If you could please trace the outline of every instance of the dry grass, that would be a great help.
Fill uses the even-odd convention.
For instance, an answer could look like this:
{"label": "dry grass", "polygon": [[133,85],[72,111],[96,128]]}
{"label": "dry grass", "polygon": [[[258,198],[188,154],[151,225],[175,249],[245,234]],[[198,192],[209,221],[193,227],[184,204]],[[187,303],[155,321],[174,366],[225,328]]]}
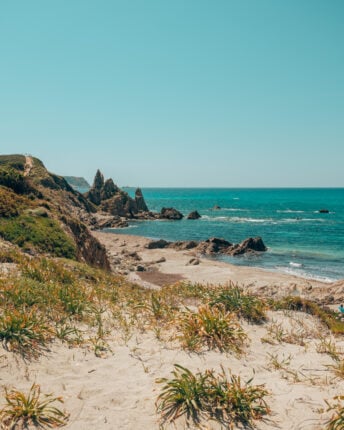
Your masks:
{"label": "dry grass", "polygon": [[52,404],[54,403],[63,403],[62,397],[55,397],[51,394],[42,395],[39,385],[33,384],[27,394],[17,390],[5,390],[5,397],[6,405],[0,410],[0,418],[1,422],[7,429],[26,428],[30,425],[40,428],[53,428],[64,426],[68,420],[68,414]]}

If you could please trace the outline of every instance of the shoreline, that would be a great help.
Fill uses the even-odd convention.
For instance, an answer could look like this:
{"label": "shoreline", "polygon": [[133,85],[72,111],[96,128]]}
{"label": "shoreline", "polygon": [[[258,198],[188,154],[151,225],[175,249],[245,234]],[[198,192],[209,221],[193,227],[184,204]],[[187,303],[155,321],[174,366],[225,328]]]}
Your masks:
{"label": "shoreline", "polygon": [[230,283],[238,284],[252,293],[272,297],[276,297],[288,295],[298,295],[302,297],[320,301],[325,304],[339,303],[344,300],[344,280],[328,283],[313,279],[303,278],[299,276],[278,272],[256,267],[236,265],[225,262],[202,257],[198,255],[192,250],[177,250],[168,248],[160,249],[148,249],[144,247],[151,240],[145,237],[119,233],[108,233],[101,231],[93,231],[92,234],[105,246],[113,271],[125,276],[131,281],[148,288],[157,288],[183,280],[194,283],[214,285],[224,285]]}

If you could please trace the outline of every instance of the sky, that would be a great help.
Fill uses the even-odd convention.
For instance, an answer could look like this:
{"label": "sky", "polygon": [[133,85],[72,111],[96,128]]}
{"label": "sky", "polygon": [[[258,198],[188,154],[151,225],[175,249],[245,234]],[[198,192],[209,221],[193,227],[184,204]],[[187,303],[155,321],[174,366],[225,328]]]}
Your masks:
{"label": "sky", "polygon": [[63,175],[83,176],[91,182],[98,168],[119,185],[150,187],[344,187],[344,0],[28,0],[26,0],[0,0],[0,154],[29,153],[41,159],[50,171]]}

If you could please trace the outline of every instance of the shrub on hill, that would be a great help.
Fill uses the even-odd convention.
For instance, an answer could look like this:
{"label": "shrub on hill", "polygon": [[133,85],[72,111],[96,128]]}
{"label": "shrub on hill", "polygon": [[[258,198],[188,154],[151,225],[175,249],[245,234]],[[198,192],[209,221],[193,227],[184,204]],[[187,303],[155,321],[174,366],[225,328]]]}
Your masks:
{"label": "shrub on hill", "polygon": [[15,218],[6,218],[0,219],[0,235],[5,239],[25,249],[35,249],[46,252],[58,257],[72,258],[76,258],[76,246],[72,239],[63,231],[58,222],[45,216],[41,216],[34,214],[22,214]]}

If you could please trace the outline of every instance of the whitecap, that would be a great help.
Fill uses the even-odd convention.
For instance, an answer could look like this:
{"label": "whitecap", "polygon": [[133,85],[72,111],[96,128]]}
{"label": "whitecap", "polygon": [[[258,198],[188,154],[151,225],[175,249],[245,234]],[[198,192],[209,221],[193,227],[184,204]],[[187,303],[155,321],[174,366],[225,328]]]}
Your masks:
{"label": "whitecap", "polygon": [[290,263],[289,261],[289,265],[293,267],[303,267],[302,263],[299,263],[291,261]]}

